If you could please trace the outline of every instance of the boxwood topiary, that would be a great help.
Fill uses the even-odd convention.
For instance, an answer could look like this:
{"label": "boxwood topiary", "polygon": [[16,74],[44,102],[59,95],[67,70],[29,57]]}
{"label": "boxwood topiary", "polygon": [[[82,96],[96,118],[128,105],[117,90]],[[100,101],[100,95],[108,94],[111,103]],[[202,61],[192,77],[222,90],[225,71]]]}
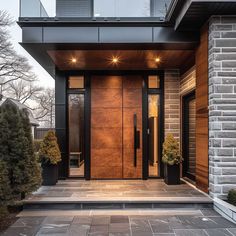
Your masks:
{"label": "boxwood topiary", "polygon": [[229,203],[236,206],[236,189],[231,189],[228,193],[227,199]]}

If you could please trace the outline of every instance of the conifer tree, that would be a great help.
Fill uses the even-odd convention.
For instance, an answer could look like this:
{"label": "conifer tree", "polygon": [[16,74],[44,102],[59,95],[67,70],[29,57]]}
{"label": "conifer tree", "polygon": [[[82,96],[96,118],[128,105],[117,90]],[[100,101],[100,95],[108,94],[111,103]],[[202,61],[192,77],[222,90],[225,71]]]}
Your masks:
{"label": "conifer tree", "polygon": [[29,175],[25,157],[26,157],[27,143],[27,138],[25,137],[25,133],[23,128],[22,121],[19,109],[15,107],[16,106],[12,104],[8,103],[3,105],[2,119],[6,122],[7,130],[7,140],[3,139],[3,145],[7,153],[3,156],[3,160],[6,162],[9,172],[10,186],[12,190],[13,198],[18,199],[26,193],[28,192],[28,188],[27,183],[28,183]]}
{"label": "conifer tree", "polygon": [[7,206],[11,203],[12,199],[12,192],[10,186],[9,174],[8,171],[6,162],[2,160],[0,160],[0,218],[6,215],[7,213]]}
{"label": "conifer tree", "polygon": [[9,174],[6,162],[3,160],[7,157],[8,153],[7,141],[8,139],[8,124],[3,115],[3,108],[0,107],[0,218],[5,216],[6,213],[7,215],[7,205],[11,202],[12,198],[12,193],[11,189],[10,184]]}
{"label": "conifer tree", "polygon": [[37,160],[37,159],[36,155],[34,151],[33,140],[31,129],[30,120],[29,121],[28,111],[25,109],[20,112],[24,131],[26,139],[27,139],[27,146],[25,152],[25,159],[28,171],[28,173],[27,177],[28,177],[26,184],[27,184],[27,188],[26,193],[29,193],[36,190],[40,186],[42,181],[41,176],[41,169]]}

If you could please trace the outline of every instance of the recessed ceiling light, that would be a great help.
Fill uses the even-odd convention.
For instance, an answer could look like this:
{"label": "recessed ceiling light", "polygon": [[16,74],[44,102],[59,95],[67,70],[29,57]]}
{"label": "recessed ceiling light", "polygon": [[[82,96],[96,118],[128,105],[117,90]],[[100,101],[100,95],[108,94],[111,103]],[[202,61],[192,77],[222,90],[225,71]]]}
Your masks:
{"label": "recessed ceiling light", "polygon": [[112,60],[112,62],[116,64],[117,62],[118,64],[119,60],[117,57],[113,57]]}
{"label": "recessed ceiling light", "polygon": [[76,58],[72,58],[71,61],[72,63],[76,63],[77,61],[77,59]]}
{"label": "recessed ceiling light", "polygon": [[156,59],[155,57],[155,62],[159,63],[161,61],[160,58],[161,57],[157,57]]}

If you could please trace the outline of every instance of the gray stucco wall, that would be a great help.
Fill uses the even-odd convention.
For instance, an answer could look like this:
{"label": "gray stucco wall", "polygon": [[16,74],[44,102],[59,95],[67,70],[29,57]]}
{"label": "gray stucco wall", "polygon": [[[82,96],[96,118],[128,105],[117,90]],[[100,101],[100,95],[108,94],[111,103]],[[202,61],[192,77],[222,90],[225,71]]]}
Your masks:
{"label": "gray stucco wall", "polygon": [[225,198],[229,189],[236,188],[236,16],[233,17],[217,16],[211,18],[209,24],[209,172],[210,194],[211,196]]}

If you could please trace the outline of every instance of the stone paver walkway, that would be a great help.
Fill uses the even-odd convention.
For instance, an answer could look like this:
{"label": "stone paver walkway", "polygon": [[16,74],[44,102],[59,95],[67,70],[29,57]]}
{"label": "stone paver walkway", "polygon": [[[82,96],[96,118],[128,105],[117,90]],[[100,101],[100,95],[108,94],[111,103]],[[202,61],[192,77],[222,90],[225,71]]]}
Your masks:
{"label": "stone paver walkway", "polygon": [[111,210],[109,215],[69,215],[60,215],[60,212],[54,212],[54,216],[34,216],[22,217],[3,234],[5,236],[16,236],[20,235],[31,236],[44,236],[48,235],[53,236],[121,236],[224,236],[222,235],[229,236],[236,235],[236,225],[226,220],[216,213],[214,210],[210,209],[196,210],[195,212],[189,211],[183,209],[183,211],[172,211],[170,216],[168,211],[159,214],[147,215],[135,215],[135,210],[132,215],[120,214],[122,215],[112,214]]}
{"label": "stone paver walkway", "polygon": [[185,203],[191,201],[207,202],[211,201],[209,197],[205,195],[201,192],[185,183],[183,181],[181,185],[172,186],[164,184],[163,180],[156,180],[93,180],[89,181],[81,180],[71,180],[59,181],[56,186],[42,187],[34,194],[28,198],[28,201],[35,202],[73,202],[77,201],[90,202],[109,201],[107,202],[122,201],[141,201],[145,202],[166,201],[181,201]]}

